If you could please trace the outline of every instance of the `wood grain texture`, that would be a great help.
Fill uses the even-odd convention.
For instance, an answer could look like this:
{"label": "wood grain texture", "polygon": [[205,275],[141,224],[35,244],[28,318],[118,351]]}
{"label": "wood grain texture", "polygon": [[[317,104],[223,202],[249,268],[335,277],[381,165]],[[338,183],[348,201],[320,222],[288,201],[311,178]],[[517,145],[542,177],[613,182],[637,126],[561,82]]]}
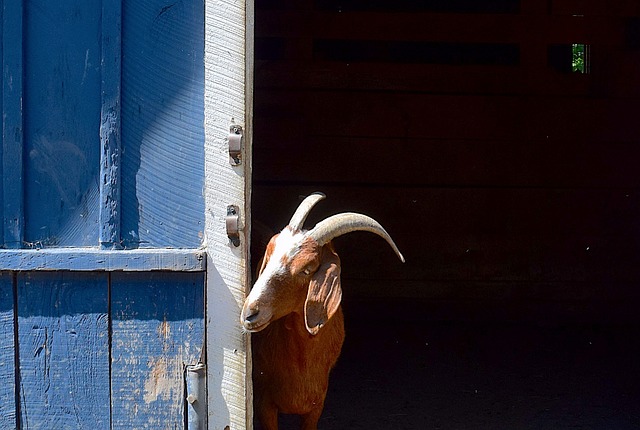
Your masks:
{"label": "wood grain texture", "polygon": [[103,248],[112,248],[120,246],[121,232],[121,149],[121,58],[122,0],[112,1],[105,0],[102,4],[102,64],[102,100],[100,134],[101,151],[100,156],[100,206],[99,219],[100,231],[98,240]]}
{"label": "wood grain texture", "polygon": [[2,199],[4,215],[3,220],[3,230],[4,246],[8,248],[21,248],[24,235],[24,222],[23,181],[24,177],[23,166],[24,137],[23,116],[23,21],[24,5],[22,0],[3,2],[2,25],[3,82],[2,101],[3,124],[2,129],[2,178]]}
{"label": "wood grain texture", "polygon": [[122,196],[121,229],[123,246],[127,248],[151,248],[155,247],[198,248],[204,241],[204,209],[203,186],[204,158],[204,125],[203,0],[193,0],[169,3],[163,0],[152,0],[143,2],[127,1],[122,4],[122,139]]}
{"label": "wood grain texture", "polygon": [[111,386],[112,416],[112,429],[182,429],[185,422],[185,389],[184,374],[185,366],[198,363],[204,342],[204,273],[199,273],[114,273],[111,277],[112,347]]}
{"label": "wood grain texture", "polygon": [[[25,241],[34,246],[96,246],[98,242],[99,175],[100,145],[99,136],[101,101],[101,2],[86,2],[82,0],[72,0],[56,6],[41,0],[25,2],[24,29],[24,51],[25,59],[23,104],[25,112],[24,134],[25,192]],[[18,177],[11,174],[12,180]]]}
{"label": "wood grain texture", "polygon": [[183,271],[190,272],[204,271],[206,267],[206,257],[203,250],[185,249],[158,249],[113,251],[82,248],[60,248],[56,249],[34,250],[0,250],[0,266],[1,270],[34,271],[71,270],[76,271]]}
{"label": "wood grain texture", "polygon": [[107,274],[54,273],[27,273],[18,275],[17,300],[19,354],[20,358],[20,429],[110,429],[109,396],[109,371],[108,288]]}
{"label": "wood grain texture", "polygon": [[14,333],[16,325],[14,314],[14,294],[13,277],[10,272],[0,272],[0,428],[7,429],[16,428],[16,413],[17,409],[16,398],[16,381],[17,379],[15,357],[15,340]]}
{"label": "wood grain texture", "polygon": [[[207,272],[207,384],[209,396],[209,428],[241,430],[252,428],[251,376],[248,337],[243,333],[239,323],[240,308],[248,289],[248,251],[250,218],[251,148],[252,125],[251,118],[252,101],[253,17],[252,2],[235,2],[224,0],[219,2],[209,1],[205,3],[205,197],[206,204]],[[234,123],[242,125],[245,131],[241,166],[233,167],[229,164],[227,140],[230,126]],[[231,245],[225,231],[226,207],[233,204],[240,208],[242,230],[240,247],[236,248]]]}

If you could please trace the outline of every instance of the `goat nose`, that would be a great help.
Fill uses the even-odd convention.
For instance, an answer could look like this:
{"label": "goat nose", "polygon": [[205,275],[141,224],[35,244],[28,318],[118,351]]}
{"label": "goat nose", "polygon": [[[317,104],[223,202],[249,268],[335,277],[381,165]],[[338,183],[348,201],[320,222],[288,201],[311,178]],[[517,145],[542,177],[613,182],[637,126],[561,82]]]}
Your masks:
{"label": "goat nose", "polygon": [[256,320],[259,314],[259,310],[256,306],[256,308],[249,308],[245,316],[245,321],[248,322],[252,322]]}

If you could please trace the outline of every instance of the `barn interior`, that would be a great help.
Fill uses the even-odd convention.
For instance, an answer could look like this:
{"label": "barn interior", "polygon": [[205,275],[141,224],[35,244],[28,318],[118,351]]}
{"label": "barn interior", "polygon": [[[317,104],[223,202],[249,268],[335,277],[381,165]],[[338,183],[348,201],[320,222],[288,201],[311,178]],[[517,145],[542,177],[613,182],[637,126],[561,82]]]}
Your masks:
{"label": "barn interior", "polygon": [[[332,214],[353,210],[374,217],[389,231],[407,260],[402,265],[382,239],[367,233],[353,233],[335,240],[341,259],[347,336],[341,359],[334,371],[320,429],[568,429],[628,429],[640,426],[640,175],[637,170],[640,153],[640,3],[635,0],[283,0],[255,1],[255,67],[252,206],[253,263],[262,253],[266,236],[284,227],[303,196],[319,190],[328,196],[311,212],[307,227]],[[295,428],[295,419],[284,417],[283,428]]]}

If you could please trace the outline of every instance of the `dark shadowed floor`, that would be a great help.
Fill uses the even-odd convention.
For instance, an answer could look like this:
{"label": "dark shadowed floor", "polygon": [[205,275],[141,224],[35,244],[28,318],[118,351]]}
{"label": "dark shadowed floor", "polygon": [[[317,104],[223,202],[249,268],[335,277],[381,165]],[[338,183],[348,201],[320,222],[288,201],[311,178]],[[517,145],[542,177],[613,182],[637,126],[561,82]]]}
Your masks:
{"label": "dark shadowed floor", "polygon": [[[368,429],[626,429],[640,429],[640,328],[634,325],[499,323],[397,321],[391,324],[382,324],[357,315],[347,320],[347,337],[340,361],[332,375],[330,391],[319,430]],[[297,429],[295,417],[282,417],[281,429]]]}

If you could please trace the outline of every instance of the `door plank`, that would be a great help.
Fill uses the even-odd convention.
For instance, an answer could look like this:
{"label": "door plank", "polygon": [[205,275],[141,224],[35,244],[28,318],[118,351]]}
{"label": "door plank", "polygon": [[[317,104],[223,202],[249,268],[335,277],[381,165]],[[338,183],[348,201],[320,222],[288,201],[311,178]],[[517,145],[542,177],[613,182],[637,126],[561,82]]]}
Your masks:
{"label": "door plank", "polygon": [[121,185],[121,221],[122,245],[128,248],[179,247],[199,247],[203,240],[204,204],[202,195],[204,150],[203,109],[204,97],[203,0],[193,0],[169,3],[164,0],[152,0],[141,2],[130,1],[122,3],[122,73],[121,128],[122,134]]}
{"label": "door plank", "polygon": [[177,429],[184,427],[184,365],[198,363],[204,340],[204,272],[194,273],[112,273],[112,411],[113,429]]}
{"label": "door plank", "polygon": [[[24,96],[22,101],[24,108],[24,150],[20,155],[24,154],[25,173],[24,190],[25,242],[34,247],[75,246],[96,246],[98,237],[99,177],[100,155],[99,132],[101,101],[101,2],[89,2],[81,0],[64,1],[53,6],[49,1],[36,0],[24,2]],[[11,175],[13,181],[18,177]]]}
{"label": "door plank", "polygon": [[101,146],[100,171],[100,177],[104,178],[100,183],[100,197],[99,220],[100,224],[99,241],[102,247],[107,249],[119,246],[121,235],[120,226],[121,200],[120,196],[121,178],[121,158],[122,154],[121,139],[121,112],[120,108],[121,94],[121,44],[122,0],[104,0],[102,4],[102,15],[101,72],[102,76],[100,142]]}
{"label": "door plank", "polygon": [[14,334],[14,294],[11,272],[0,272],[0,428],[9,429],[16,427],[15,365]]}
{"label": "door plank", "polygon": [[109,429],[109,382],[108,295],[106,274],[85,274],[69,272],[44,273],[24,273],[18,275],[17,290],[18,329],[20,368],[20,417],[22,429]]}
{"label": "door plank", "polygon": [[[2,171],[3,175],[2,190],[3,208],[4,212],[3,235],[4,246],[8,248],[21,248],[24,235],[24,210],[23,195],[24,191],[23,174],[24,135],[23,120],[23,23],[24,4],[22,0],[3,2],[2,25],[3,54],[2,111],[3,115],[2,144]],[[4,45],[4,41],[12,41]]]}

